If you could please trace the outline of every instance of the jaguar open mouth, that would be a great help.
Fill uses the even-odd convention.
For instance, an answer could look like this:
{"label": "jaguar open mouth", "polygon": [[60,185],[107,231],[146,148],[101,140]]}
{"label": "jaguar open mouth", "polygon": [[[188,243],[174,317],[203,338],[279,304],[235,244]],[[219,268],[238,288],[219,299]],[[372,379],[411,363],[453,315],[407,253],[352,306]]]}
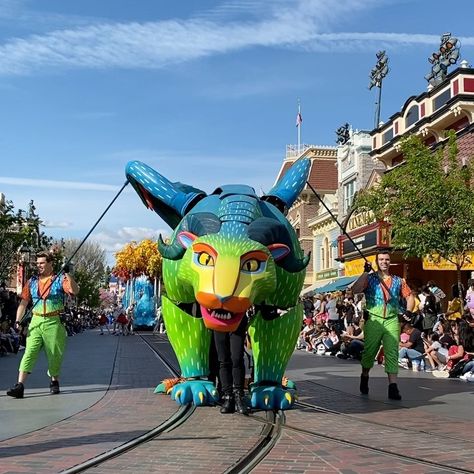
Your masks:
{"label": "jaguar open mouth", "polygon": [[222,332],[232,332],[237,329],[245,314],[245,312],[233,313],[224,309],[209,309],[201,305],[200,308],[204,323],[208,329],[210,329]]}

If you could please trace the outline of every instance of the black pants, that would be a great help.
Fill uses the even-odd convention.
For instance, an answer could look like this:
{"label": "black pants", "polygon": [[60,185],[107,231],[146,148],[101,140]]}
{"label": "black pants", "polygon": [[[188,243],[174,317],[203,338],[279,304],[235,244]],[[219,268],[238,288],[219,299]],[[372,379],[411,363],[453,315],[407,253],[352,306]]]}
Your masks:
{"label": "black pants", "polygon": [[236,331],[232,333],[214,331],[214,337],[219,363],[219,377],[221,382],[223,395],[228,395],[232,394],[233,390],[243,391],[244,387],[245,372],[244,355],[244,346],[247,323],[245,316]]}

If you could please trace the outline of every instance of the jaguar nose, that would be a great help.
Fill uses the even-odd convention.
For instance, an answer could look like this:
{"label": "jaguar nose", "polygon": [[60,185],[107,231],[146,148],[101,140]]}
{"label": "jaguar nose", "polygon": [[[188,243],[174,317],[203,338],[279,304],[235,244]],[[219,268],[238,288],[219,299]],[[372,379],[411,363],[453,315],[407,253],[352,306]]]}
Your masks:
{"label": "jaguar nose", "polygon": [[217,299],[218,299],[220,303],[224,303],[230,299],[231,297],[231,295],[227,296],[215,295]]}

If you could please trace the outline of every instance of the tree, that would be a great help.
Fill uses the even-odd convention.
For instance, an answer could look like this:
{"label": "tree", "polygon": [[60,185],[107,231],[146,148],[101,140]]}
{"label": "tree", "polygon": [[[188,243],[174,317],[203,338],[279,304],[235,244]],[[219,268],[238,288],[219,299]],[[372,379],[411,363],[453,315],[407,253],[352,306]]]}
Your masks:
{"label": "tree", "polygon": [[135,241],[128,243],[119,251],[115,255],[116,259],[116,263],[113,270],[113,274],[120,278],[127,280],[135,276],[145,275],[151,278],[160,278],[162,267],[162,257],[158,250],[156,242],[146,239],[137,244]]}
{"label": "tree", "polygon": [[470,263],[469,252],[473,250],[474,238],[473,218],[474,214],[474,191],[472,185],[474,167],[472,162],[460,163],[455,133],[450,131],[447,145],[434,152],[424,145],[418,137],[412,136],[402,142],[402,150],[405,162],[385,173],[379,185],[358,194],[354,207],[360,210],[364,208],[372,210],[376,220],[387,220],[391,223],[393,231],[393,246],[404,250],[406,256],[428,257],[438,262],[445,259],[456,267],[459,286],[461,279],[461,270],[464,264]]}
{"label": "tree", "polygon": [[10,277],[19,260],[19,250],[24,244],[31,252],[35,252],[50,245],[52,240],[40,231],[41,220],[35,211],[34,202],[30,200],[28,212],[20,209],[15,212],[13,201],[5,201],[0,204],[0,281],[7,281]]}
{"label": "tree", "polygon": [[[98,307],[100,304],[100,295],[99,290],[102,284],[106,267],[106,255],[104,250],[99,244],[92,242],[86,242],[80,249],[74,257],[73,261],[74,267],[74,277],[80,288],[79,294],[77,296],[78,304],[84,303],[91,307]],[[64,255],[65,259],[69,259],[80,245],[80,239],[69,239],[64,242]]]}

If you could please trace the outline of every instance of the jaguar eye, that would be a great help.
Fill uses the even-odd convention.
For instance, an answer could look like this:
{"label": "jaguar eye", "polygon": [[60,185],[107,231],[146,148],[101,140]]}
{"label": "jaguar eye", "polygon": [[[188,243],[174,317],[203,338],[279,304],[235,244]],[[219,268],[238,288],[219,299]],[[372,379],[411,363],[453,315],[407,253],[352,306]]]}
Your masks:
{"label": "jaguar eye", "polygon": [[214,260],[212,256],[205,252],[203,252],[199,254],[197,260],[200,265],[205,266],[214,266]]}
{"label": "jaguar eye", "polygon": [[260,269],[262,262],[256,259],[249,259],[244,262],[241,269],[247,272],[256,272]]}

